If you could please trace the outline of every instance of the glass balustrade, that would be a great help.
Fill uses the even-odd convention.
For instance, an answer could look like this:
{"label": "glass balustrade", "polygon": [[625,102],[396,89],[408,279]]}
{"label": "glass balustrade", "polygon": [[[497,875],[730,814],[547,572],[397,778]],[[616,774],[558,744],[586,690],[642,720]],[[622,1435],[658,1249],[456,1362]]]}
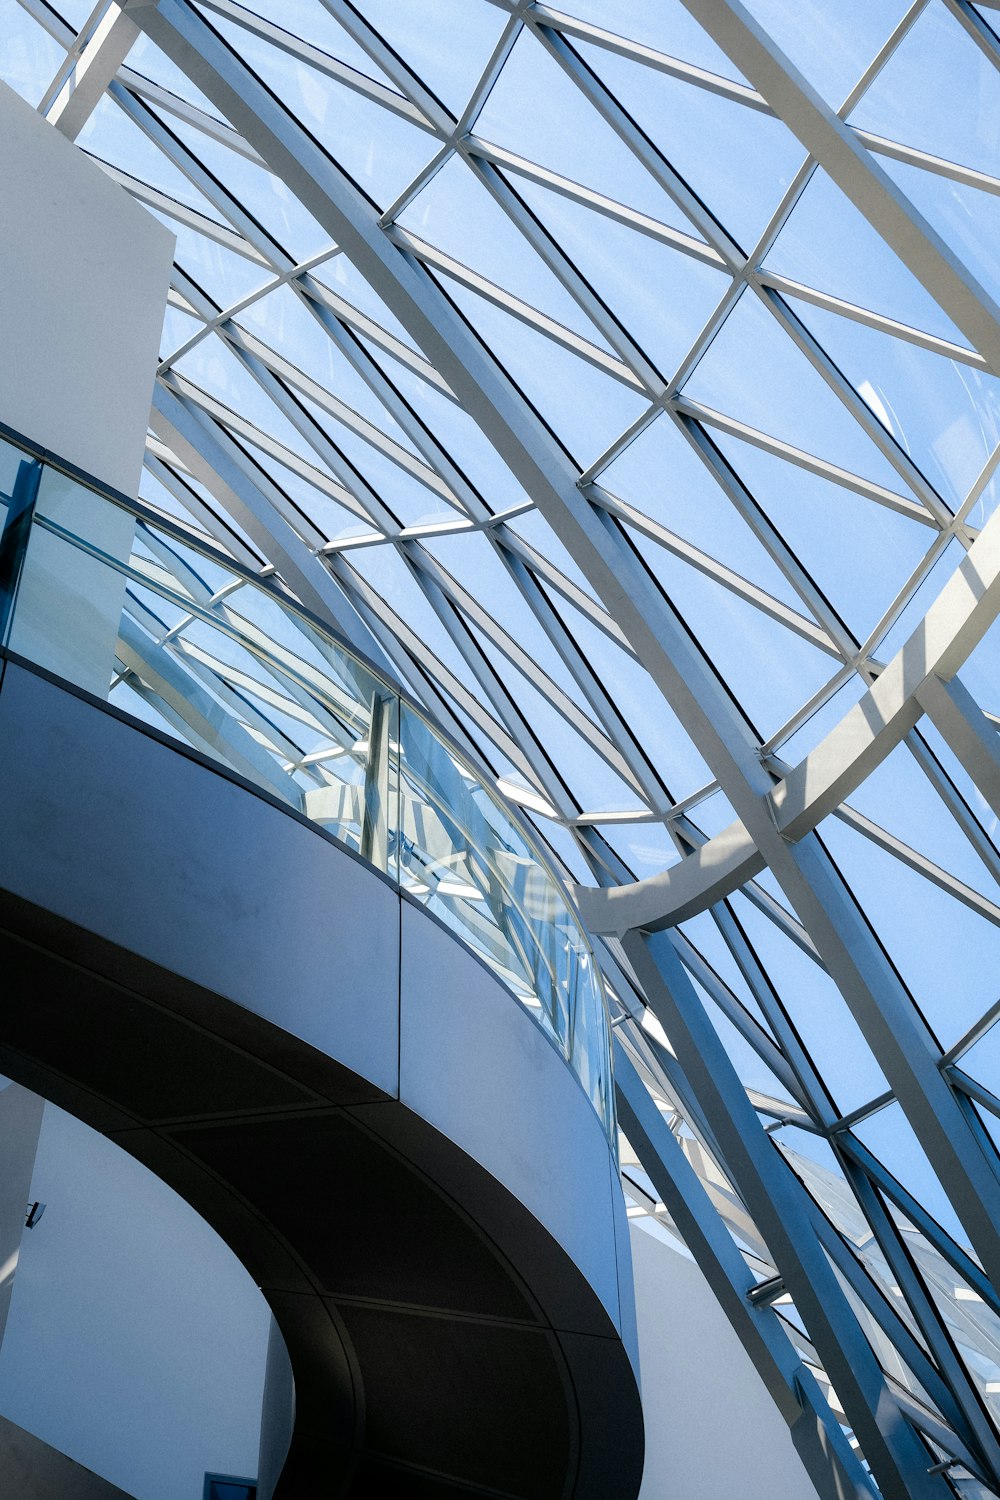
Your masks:
{"label": "glass balustrade", "polygon": [[9,443],[0,442],[0,638],[7,649],[192,747],[288,805],[362,856],[444,924],[494,971],[558,1049],[589,1096],[613,1144],[615,1139],[608,1019],[601,980],[592,952],[558,879],[526,823],[413,703],[279,591],[165,522],[100,492]]}

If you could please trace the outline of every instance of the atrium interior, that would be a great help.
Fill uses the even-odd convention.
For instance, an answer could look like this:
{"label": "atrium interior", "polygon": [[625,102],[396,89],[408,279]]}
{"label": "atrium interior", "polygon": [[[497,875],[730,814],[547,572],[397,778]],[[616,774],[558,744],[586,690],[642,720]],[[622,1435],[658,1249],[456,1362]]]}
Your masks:
{"label": "atrium interior", "polygon": [[12,980],[0,1045],[0,1327],[0,1483],[27,1500],[305,1500],[312,1495],[520,1500],[1000,1500],[1000,98],[1000,0],[97,0],[0,0],[0,520],[0,962]]}

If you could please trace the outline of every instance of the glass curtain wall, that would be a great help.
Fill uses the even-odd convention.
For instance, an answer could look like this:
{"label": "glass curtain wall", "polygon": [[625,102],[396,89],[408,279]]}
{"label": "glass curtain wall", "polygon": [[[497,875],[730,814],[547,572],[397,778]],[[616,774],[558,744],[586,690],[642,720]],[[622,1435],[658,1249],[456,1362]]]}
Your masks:
{"label": "glass curtain wall", "polygon": [[[853,1494],[1000,1495],[1000,1000],[1000,785],[996,530],[1000,451],[1000,15],[993,0],[566,0],[558,7],[501,0],[166,1],[139,10],[125,61],[95,40],[89,0],[0,0],[4,77],[57,124],[60,85],[81,57],[107,68],[107,84],[77,143],[178,236],[141,500],[244,568],[323,590],[482,776],[517,804],[578,892],[610,993],[624,1111],[623,1178],[636,1221],[688,1241],[770,1382],[820,1425]],[[419,887],[435,857],[403,818],[394,852]],[[441,881],[480,886],[486,873],[465,855]],[[418,785],[424,722],[413,707],[410,743]],[[509,890],[517,877],[497,859],[488,877]]]}

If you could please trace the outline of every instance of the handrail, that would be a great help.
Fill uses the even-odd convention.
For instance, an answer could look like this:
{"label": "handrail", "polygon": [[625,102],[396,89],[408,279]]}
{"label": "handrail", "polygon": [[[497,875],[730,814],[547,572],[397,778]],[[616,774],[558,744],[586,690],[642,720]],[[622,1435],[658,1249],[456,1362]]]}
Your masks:
{"label": "handrail", "polygon": [[425,906],[494,971],[562,1055],[591,1100],[614,1150],[616,1142],[609,1020],[600,973],[588,939],[549,858],[526,822],[454,742],[398,684],[278,587],[166,519],[0,428],[0,501],[5,511],[0,552],[6,563],[0,583],[0,646],[39,665],[192,747],[295,809],[386,874],[409,899]]}

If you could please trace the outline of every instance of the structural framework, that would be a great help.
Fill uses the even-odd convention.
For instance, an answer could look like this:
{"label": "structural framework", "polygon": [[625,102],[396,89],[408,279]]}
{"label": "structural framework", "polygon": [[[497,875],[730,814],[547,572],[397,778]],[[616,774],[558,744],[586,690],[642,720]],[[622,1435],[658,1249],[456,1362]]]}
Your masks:
{"label": "structural framework", "polygon": [[[1000,6],[987,0],[565,0],[565,10],[523,0],[260,0],[128,0],[87,11],[86,0],[2,0],[7,79],[177,234],[177,253],[141,497],[260,574],[270,574],[403,681],[531,820],[562,865],[598,944],[612,1009],[624,1181],[636,1215],[648,1212],[692,1250],[788,1422],[822,1496],[1000,1495],[1000,1001],[1000,744],[1000,519],[1000,268]],[[277,702],[247,707],[246,685],[217,669],[218,694],[310,793],[333,780]],[[114,701],[157,713],[156,690],[124,662]]]}

